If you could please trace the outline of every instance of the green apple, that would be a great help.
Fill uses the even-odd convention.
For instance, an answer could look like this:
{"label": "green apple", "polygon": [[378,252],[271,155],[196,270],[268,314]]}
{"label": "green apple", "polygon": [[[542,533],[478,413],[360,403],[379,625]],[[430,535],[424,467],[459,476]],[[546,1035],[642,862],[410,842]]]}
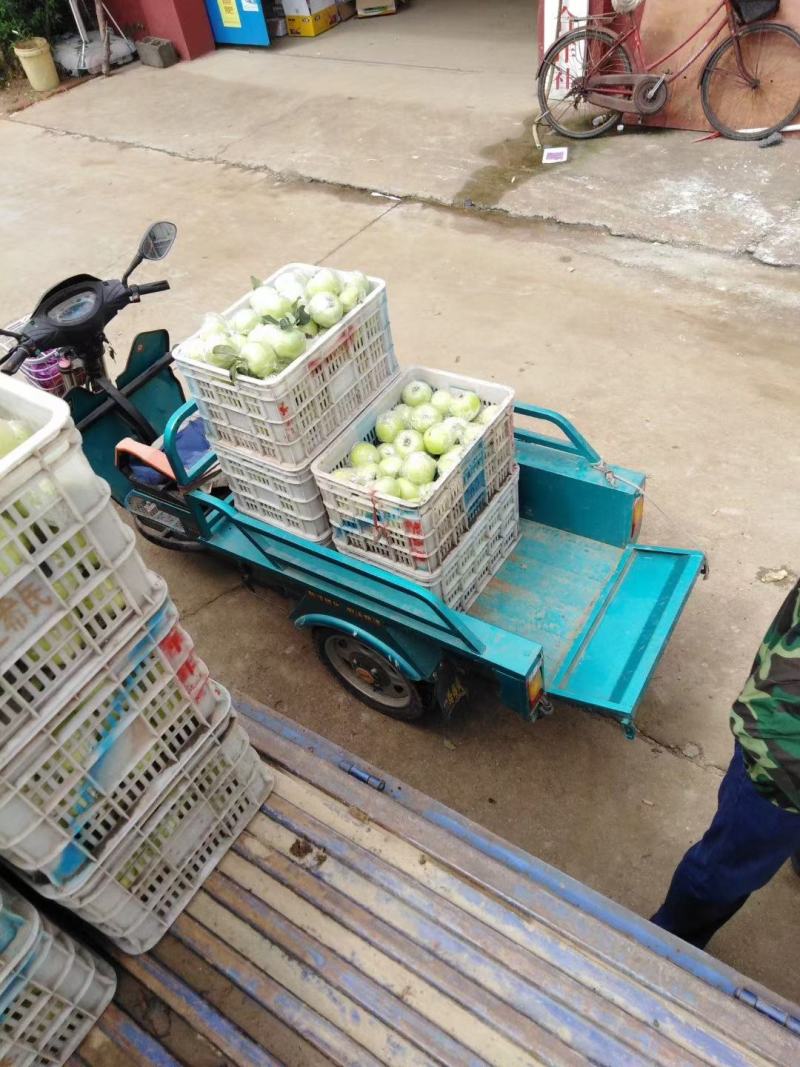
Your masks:
{"label": "green apple", "polygon": [[420,452],[424,450],[424,443],[422,434],[412,429],[407,429],[398,434],[393,443],[397,455],[404,459],[415,452]]}
{"label": "green apple", "polygon": [[420,487],[407,479],[402,477],[396,480],[397,494],[401,499],[411,502],[418,501],[420,496]]}
{"label": "green apple", "polygon": [[357,468],[366,464],[377,464],[380,458],[377,448],[369,442],[362,441],[355,444],[350,451],[350,462],[353,467]]}
{"label": "green apple", "polygon": [[402,399],[403,403],[410,407],[415,408],[430,402],[433,392],[432,387],[425,382],[420,380],[413,380],[405,386],[402,392]]}
{"label": "green apple", "polygon": [[410,424],[411,428],[423,434],[431,427],[442,420],[441,414],[431,403],[424,403],[415,408],[412,412],[410,418]]}
{"label": "green apple", "polygon": [[451,450],[456,445],[456,440],[454,435],[451,430],[442,423],[437,423],[428,428],[425,432],[423,438],[426,451],[433,456],[439,456]]}
{"label": "green apple", "polygon": [[433,481],[436,476],[437,470],[436,462],[431,456],[424,452],[416,452],[407,457],[404,461],[401,471],[401,477],[417,485],[423,485]]}

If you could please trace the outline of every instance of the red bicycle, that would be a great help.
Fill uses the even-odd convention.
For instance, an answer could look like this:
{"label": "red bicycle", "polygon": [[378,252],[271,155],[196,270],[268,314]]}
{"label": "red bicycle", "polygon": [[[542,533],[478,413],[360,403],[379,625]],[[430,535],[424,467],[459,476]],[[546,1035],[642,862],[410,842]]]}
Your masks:
{"label": "red bicycle", "polygon": [[[584,139],[600,136],[618,123],[623,113],[655,114],[666,105],[670,86],[728,30],[730,34],[717,45],[707,60],[700,79],[702,105],[708,121],[721,135],[738,140],[758,140],[789,125],[800,113],[800,34],[785,24],[762,20],[764,15],[778,12],[778,0],[723,0],[675,49],[651,63],[645,57],[637,21],[632,12],[644,0],[612,0],[616,10],[628,13],[591,17],[582,26],[560,36],[547,52],[538,72],[538,94],[542,118],[565,137]],[[710,35],[677,71],[664,67],[666,63],[708,29]]]}

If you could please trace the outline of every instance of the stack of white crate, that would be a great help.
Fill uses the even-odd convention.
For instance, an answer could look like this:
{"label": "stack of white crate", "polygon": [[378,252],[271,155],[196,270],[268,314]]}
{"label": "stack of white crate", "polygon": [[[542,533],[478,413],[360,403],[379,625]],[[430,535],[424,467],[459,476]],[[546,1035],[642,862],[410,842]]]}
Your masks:
{"label": "stack of white crate", "polygon": [[88,920],[128,952],[143,952],[160,938],[269,793],[270,776],[232,714],[228,692],[212,681],[182,627],[163,580],[145,568],[132,534],[113,509],[107,484],[94,475],[81,450],[81,441],[64,402],[14,380],[0,377],[0,417],[20,418],[34,433],[0,461],[0,855],[16,867],[35,888]]}
{"label": "stack of white crate", "polygon": [[115,973],[107,963],[52,924],[5,882],[0,881],[0,1063],[15,1067],[42,1067],[63,1064],[78,1046],[112,999],[116,986]]}
{"label": "stack of white crate", "polygon": [[[368,296],[321,336],[310,341],[304,354],[275,376],[261,381],[241,374],[233,381],[228,370],[189,357],[189,345],[178,346],[173,353],[203,421],[238,510],[316,543],[327,544],[331,537],[329,520],[310,466],[313,459],[396,376],[398,368],[391,335],[385,281],[372,277]],[[267,286],[282,273],[300,270],[310,274],[319,268],[293,262],[264,280]],[[222,314],[226,320],[250,304],[246,294]]]}
{"label": "stack of white crate", "polygon": [[[315,460],[312,468],[332,525],[334,546],[337,550],[400,575],[428,589],[455,610],[466,611],[509,556],[519,540],[519,473],[515,458],[513,427],[514,393],[510,387],[425,367],[412,367],[403,371]],[[352,446],[362,440],[378,445],[375,429],[377,416],[401,402],[404,388],[416,379],[453,394],[474,393],[492,413],[480,436],[465,446],[459,460],[431,485],[429,494],[421,501],[409,501],[383,496],[366,485],[336,479],[336,472],[348,463]]]}

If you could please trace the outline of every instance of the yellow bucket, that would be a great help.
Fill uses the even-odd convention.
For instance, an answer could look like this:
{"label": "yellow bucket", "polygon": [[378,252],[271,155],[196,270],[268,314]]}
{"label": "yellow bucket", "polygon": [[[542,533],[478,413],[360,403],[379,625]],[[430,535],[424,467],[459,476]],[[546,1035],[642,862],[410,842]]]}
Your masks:
{"label": "yellow bucket", "polygon": [[39,92],[53,90],[59,86],[59,76],[55,66],[48,41],[40,37],[33,37],[19,42],[13,46],[14,53],[18,58],[33,89]]}

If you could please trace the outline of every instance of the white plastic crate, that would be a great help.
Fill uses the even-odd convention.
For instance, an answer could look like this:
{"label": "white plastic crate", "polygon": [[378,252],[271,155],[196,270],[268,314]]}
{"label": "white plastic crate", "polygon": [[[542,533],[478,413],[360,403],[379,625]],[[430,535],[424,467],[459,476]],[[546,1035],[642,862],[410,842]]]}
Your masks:
{"label": "white plastic crate", "polygon": [[417,573],[408,576],[438,596],[452,609],[464,612],[469,609],[516,547],[520,536],[519,501],[519,473],[516,469],[499,492],[455,549],[449,554],[441,568],[429,576]]}
{"label": "white plastic crate", "polygon": [[0,725],[0,747],[18,731],[30,729],[74,691],[86,669],[90,669],[115,641],[118,645],[126,639],[126,631],[152,609],[156,590],[155,577],[147,571],[135,548],[134,534],[122,523],[110,503],[110,488],[93,473],[81,450],[81,439],[70,420],[68,407],[62,400],[0,375],[0,415],[13,415],[36,429],[29,439],[0,460]]}
{"label": "white plastic crate", "polygon": [[[280,373],[266,381],[239,376],[233,384],[228,371],[183,356],[180,344],[174,351],[175,359],[203,418],[210,441],[247,452],[294,470],[308,463],[398,371],[391,335],[385,281],[370,277],[371,290],[365,300],[320,337],[309,342],[306,352]],[[304,264],[288,264],[264,281],[269,285],[280,273],[300,267],[311,271],[319,268]],[[250,303],[248,293],[223,313],[226,319]]]}
{"label": "white plastic crate", "polygon": [[[405,370],[311,465],[332,525],[335,549],[417,578],[421,575],[435,573],[505,482],[514,467],[513,408],[514,392],[509,387],[422,367]],[[352,446],[363,439],[377,444],[374,429],[377,416],[401,402],[403,387],[415,378],[426,381],[433,387],[456,392],[475,392],[485,404],[497,405],[498,410],[482,435],[468,447],[460,462],[435,482],[433,490],[425,501],[416,503],[383,496],[368,488],[335,479],[331,473],[346,464]]]}
{"label": "white plastic crate", "polygon": [[113,969],[104,961],[42,917],[40,932],[34,947],[12,971],[0,989],[0,1062],[18,1067],[43,1067],[62,1064],[78,1046],[112,999],[116,988],[116,979]]}
{"label": "white plastic crate", "polygon": [[[54,716],[100,672],[121,649],[136,636],[155,632],[163,621],[160,615],[166,596],[166,585],[152,572],[143,571],[130,530],[125,532],[130,544],[130,556],[93,586],[89,594],[77,593],[73,608],[60,609],[48,598],[42,614],[46,621],[40,625],[40,615],[35,618],[36,628],[30,630],[24,641],[0,662],[0,760],[4,760],[9,752],[19,750],[41,726]],[[6,600],[13,603],[29,588],[23,584]],[[139,596],[143,589],[142,572],[147,577],[147,597]]]}
{"label": "white plastic crate", "polygon": [[315,478],[309,466],[293,471],[273,466],[258,458],[248,456],[217,443],[215,449],[225,481],[233,493],[235,506],[239,511],[316,542],[328,542],[331,536],[330,525]]}
{"label": "white plastic crate", "polygon": [[[3,376],[0,380],[0,417],[18,419],[35,430],[27,440],[0,460],[0,595],[45,560],[52,546],[68,541],[69,535],[97,514],[110,495],[108,485],[95,475],[81,450],[81,439],[71,420],[69,408],[63,401],[16,379]],[[113,554],[121,549],[119,533],[112,533],[109,551]]]}
{"label": "white plastic crate", "polygon": [[210,727],[220,713],[218,693],[212,688],[207,667],[194,653],[192,640],[176,622],[177,612],[167,600],[164,625],[170,627],[163,638],[137,636],[92,682],[4,763],[0,752],[0,851],[7,860],[25,870],[44,873],[58,885],[89,861],[100,859],[105,844],[124,835],[127,822],[152,807],[202,740],[209,736]]}
{"label": "white plastic crate", "polygon": [[206,740],[157,808],[104,859],[100,869],[78,877],[58,891],[48,884],[37,889],[87,920],[125,951],[136,955],[149,949],[163,936],[271,792],[273,778],[257,753],[250,745],[246,733],[232,717],[222,737]]}
{"label": "white plastic crate", "polygon": [[28,956],[35,945],[41,930],[41,921],[37,910],[10,886],[0,880],[0,990],[4,989],[10,976],[24,958]]}

